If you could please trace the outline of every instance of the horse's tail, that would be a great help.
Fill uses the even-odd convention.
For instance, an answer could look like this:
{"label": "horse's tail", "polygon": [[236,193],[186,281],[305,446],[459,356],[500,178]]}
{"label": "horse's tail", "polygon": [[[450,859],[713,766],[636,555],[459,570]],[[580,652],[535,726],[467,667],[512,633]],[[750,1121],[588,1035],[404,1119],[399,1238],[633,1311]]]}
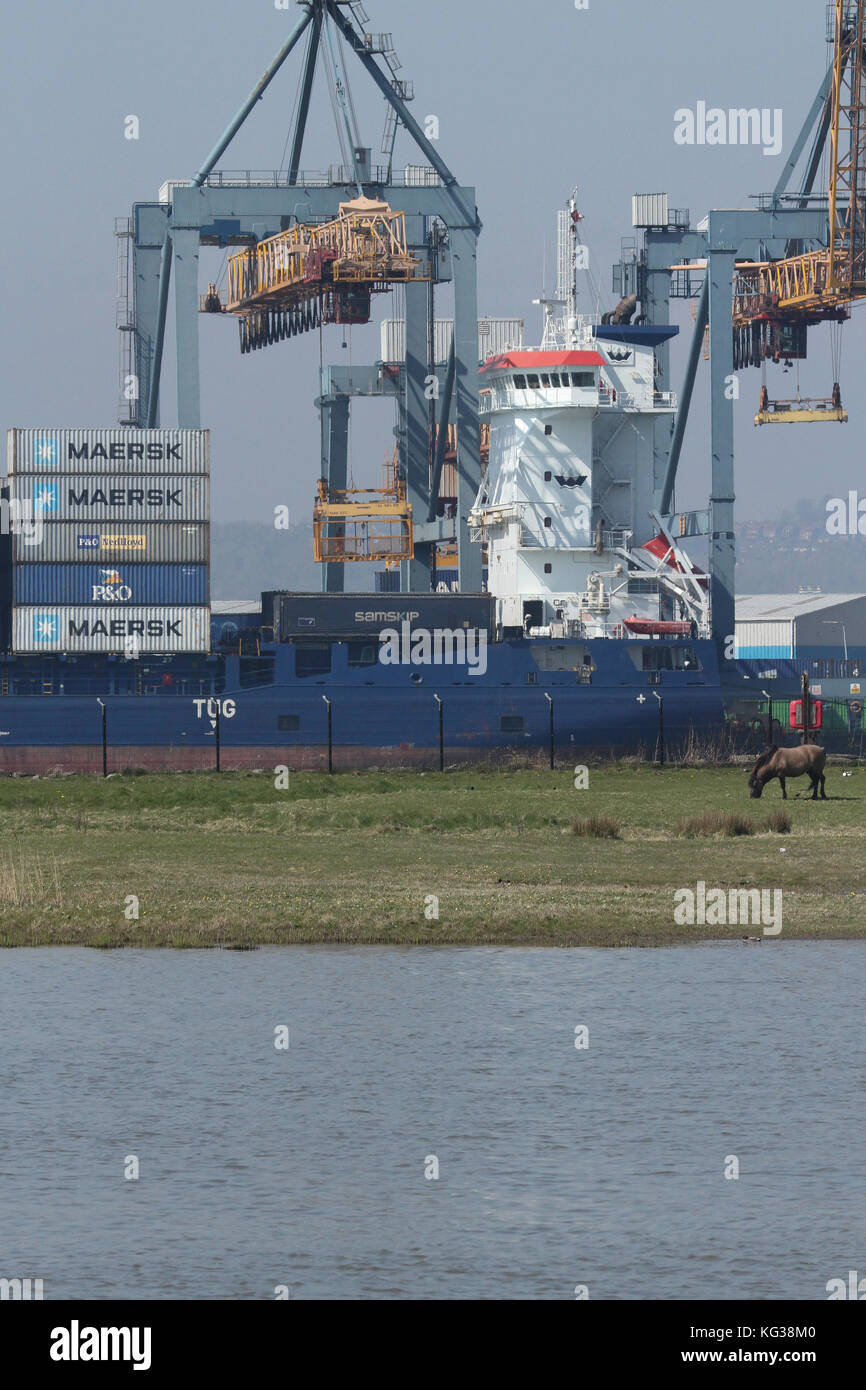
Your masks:
{"label": "horse's tail", "polygon": [[759,755],[752,769],[750,776],[750,782],[754,779],[759,770],[767,764],[778,751],[778,745],[771,745]]}

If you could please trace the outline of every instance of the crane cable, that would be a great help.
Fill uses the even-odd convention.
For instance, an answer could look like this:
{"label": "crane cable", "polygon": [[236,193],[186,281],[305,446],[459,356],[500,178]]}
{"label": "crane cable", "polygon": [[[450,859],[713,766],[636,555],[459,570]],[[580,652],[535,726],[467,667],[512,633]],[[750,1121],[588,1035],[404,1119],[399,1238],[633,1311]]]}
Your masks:
{"label": "crane cable", "polygon": [[335,87],[335,75],[330,65],[326,61],[324,65],[326,74],[329,98],[334,119],[341,158],[344,165],[349,165],[348,154],[345,142],[345,134],[341,124]]}
{"label": "crane cable", "polygon": [[354,144],[357,148],[362,146],[362,142],[352,92],[345,60],[345,51],[342,33],[337,29],[337,43],[340,55],[341,66],[344,77],[344,87],[351,119],[351,123],[354,139]]}
{"label": "crane cable", "polygon": [[[290,141],[298,112],[299,112],[304,77],[303,70],[296,87],[294,102],[290,118],[286,137],[278,168],[278,177],[283,170]],[[310,35],[310,45],[314,39],[314,30]],[[315,64],[318,68],[318,51]]]}
{"label": "crane cable", "polygon": [[[352,159],[345,158],[347,166],[351,166],[359,198],[364,198],[363,188],[358,177],[357,164],[353,149],[358,142],[354,140],[348,104],[346,100],[346,88],[341,76],[341,70],[333,40],[330,15],[325,9],[323,26],[326,34],[332,62],[336,97],[342,112],[346,135],[349,139]],[[338,128],[339,135],[339,116],[337,116]]]}

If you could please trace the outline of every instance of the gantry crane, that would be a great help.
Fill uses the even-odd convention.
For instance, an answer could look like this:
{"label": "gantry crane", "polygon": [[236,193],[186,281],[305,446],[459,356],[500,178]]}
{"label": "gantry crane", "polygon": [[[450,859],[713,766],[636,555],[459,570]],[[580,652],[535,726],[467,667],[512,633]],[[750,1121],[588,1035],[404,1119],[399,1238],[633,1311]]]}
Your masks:
{"label": "gantry crane", "polygon": [[[849,317],[852,304],[866,296],[866,50],[866,0],[835,0],[832,79],[828,99],[830,149],[828,195],[828,244],[820,249],[738,266],[734,291],[734,369],[806,357],[808,328],[822,322],[841,323]],[[846,421],[838,380],[828,399],[770,402],[765,385],[755,424],[835,420]]]}
{"label": "gantry crane", "polygon": [[[394,400],[403,500],[388,498],[415,515],[411,559],[401,537],[401,584],[410,591],[430,586],[437,546],[457,542],[459,583],[466,590],[481,589],[481,554],[471,542],[468,519],[481,477],[478,383],[477,243],[481,230],[473,187],[460,184],[409,107],[415,91],[402,76],[391,35],[372,33],[361,0],[295,0],[298,22],[191,180],[167,180],[156,202],[138,202],[118,230],[122,272],[118,325],[122,332],[122,422],[133,428],[156,427],[160,421],[160,391],[173,281],[177,385],[177,422],[180,428],[200,427],[199,328],[208,313],[239,318],[242,349],[258,348],[328,323],[367,322],[370,295],[400,284],[405,322],[406,361],[325,364],[320,373],[321,452],[314,476],[324,477],[331,500],[353,494],[348,458],[350,405],[359,396]],[[216,166],[302,38],[306,49],[284,167],[277,170],[225,170]],[[302,159],[316,75],[323,66],[337,118],[341,163],[323,172],[303,172]],[[377,165],[360,137],[344,64],[352,54],[386,101],[388,120],[381,148],[387,162]],[[438,511],[443,457],[431,458],[439,424],[457,426],[454,508],[444,518]],[[446,368],[432,359],[435,288],[453,285],[455,327]],[[200,250],[212,247],[228,250],[236,277],[227,300],[215,283],[199,294]],[[424,163],[394,167],[396,129],[408,134]],[[334,593],[344,589],[345,566],[336,554],[323,560],[323,586]],[[327,534],[338,541],[340,522],[331,515]],[[430,390],[431,377],[442,387],[437,398]]]}
{"label": "gantry crane", "polygon": [[[804,355],[810,321],[841,324],[864,291],[864,106],[864,0],[833,0],[829,7],[833,57],[773,189],[747,208],[712,207],[696,226],[686,208],[668,208],[666,194],[637,205],[633,225],[642,230],[642,244],[624,243],[622,260],[614,268],[613,289],[624,297],[635,293],[645,325],[660,331],[656,354],[656,385],[659,392],[672,388],[669,346],[672,298],[696,299],[695,320],[674,422],[656,421],[653,426],[655,458],[653,509],[670,536],[707,538],[711,625],[722,669],[732,657],[735,626],[735,403],[739,395],[737,369]],[[709,506],[685,512],[676,507],[675,491],[694,388],[709,326]],[[822,292],[811,301],[801,292],[783,296],[771,277],[786,270],[805,272],[807,264],[825,266],[824,279],[811,278]],[[796,401],[774,414],[794,420],[842,418],[841,399],[836,391],[825,403]],[[832,218],[828,196],[815,191],[826,149],[831,153]],[[760,121],[758,109],[744,114]]]}

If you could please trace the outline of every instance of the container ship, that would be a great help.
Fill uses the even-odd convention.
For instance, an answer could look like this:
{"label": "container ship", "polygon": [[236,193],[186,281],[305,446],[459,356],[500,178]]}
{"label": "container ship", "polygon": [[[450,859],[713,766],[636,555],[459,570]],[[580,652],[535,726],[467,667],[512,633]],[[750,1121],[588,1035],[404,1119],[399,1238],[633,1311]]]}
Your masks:
{"label": "container ship", "polygon": [[[480,321],[476,353],[478,217],[474,188],[461,184],[440,154],[437,117],[419,123],[391,34],[374,34],[361,0],[297,0],[296,25],[191,179],[165,180],[155,202],[138,202],[116,223],[122,392],[119,428],[12,428],[0,490],[0,773],[140,768],[434,765],[515,750],[578,760],[585,752],[670,751],[742,731],[775,735],[773,700],[797,696],[806,663],[763,641],[738,660],[734,608],[734,389],[747,368],[805,360],[809,332],[821,323],[841,324],[866,294],[862,78],[866,0],[830,7],[833,74],[807,117],[775,190],[749,209],[712,210],[696,225],[663,194],[635,194],[631,227],[613,274],[614,310],[582,314],[577,289],[589,264],[575,192],[557,219],[555,294],[545,299],[539,346],[524,346],[521,321]],[[320,368],[322,447],[312,534],[324,592],[269,591],[250,607],[210,603],[210,433],[200,428],[199,324],[236,322],[244,355],[337,324],[345,337],[370,320],[373,295],[396,294],[398,318],[385,322],[380,361]],[[289,57],[306,45],[283,169],[227,171],[217,165]],[[351,397],[389,397],[397,412],[397,444],[380,497],[346,484]],[[702,345],[710,359],[710,495],[703,510],[676,512],[675,484]],[[849,660],[845,603],[812,624],[841,631],[845,660],[810,663],[841,703],[842,736],[863,741],[860,662]],[[343,162],[313,174],[301,166],[312,92],[324,69]],[[847,422],[838,381],[823,399],[773,402],[764,383],[755,425]],[[345,60],[351,54],[386,103],[380,164],[361,137]],[[670,389],[671,299],[691,300],[694,324],[679,404]],[[159,428],[161,369],[173,288],[178,430]],[[348,560],[384,562],[376,594],[342,592]],[[225,264],[202,295],[198,262],[205,247],[225,251]],[[726,113],[739,135],[761,133],[760,111]],[[395,165],[395,142],[402,131],[424,163]],[[814,189],[823,147],[831,153],[826,197]],[[453,330],[435,314],[442,286],[453,302]],[[813,727],[804,685],[804,735]]]}
{"label": "container ship", "polygon": [[629,303],[598,319],[578,313],[575,277],[568,275],[564,296],[545,301],[543,336],[538,348],[504,347],[480,363],[479,394],[488,461],[470,518],[472,543],[484,549],[485,590],[362,593],[263,593],[259,612],[221,612],[209,602],[210,439],[208,430],[15,428],[9,431],[3,487],[0,690],[0,772],[126,768],[427,766],[511,750],[539,750],[578,761],[585,752],[672,749],[720,732],[725,716],[716,644],[709,635],[707,580],[652,511],[655,423],[676,411],[675,398],[656,388],[655,352],[678,329],[634,324]]}

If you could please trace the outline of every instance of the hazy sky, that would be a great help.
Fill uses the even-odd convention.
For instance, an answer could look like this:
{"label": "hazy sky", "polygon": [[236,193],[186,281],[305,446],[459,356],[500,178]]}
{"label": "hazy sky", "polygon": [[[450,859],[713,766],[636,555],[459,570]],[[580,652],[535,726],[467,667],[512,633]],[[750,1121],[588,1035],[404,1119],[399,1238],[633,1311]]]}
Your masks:
{"label": "hazy sky", "polygon": [[[632,193],[665,191],[697,221],[709,207],[748,206],[749,195],[773,188],[784,160],[748,146],[682,147],[673,141],[675,109],[707,105],[782,109],[785,155],[795,138],[828,62],[824,0],[728,0],[721,6],[674,0],[590,0],[586,11],[567,0],[366,0],[371,32],[392,31],[405,76],[416,84],[415,115],[440,118],[440,151],[462,183],[475,184],[482,221],[479,280],[481,314],[525,317],[528,342],[538,341],[537,298],[546,246],[549,289],[555,213],[576,183],[604,308],[611,306],[610,267],[630,229]],[[162,180],[190,177],[297,21],[298,7],[277,10],[272,0],[80,0],[76,5],[47,1],[6,10],[3,61],[5,215],[1,225],[5,331],[0,349],[0,425],[110,425],[116,421],[118,384],[113,221],[136,201],[155,200]],[[297,521],[310,517],[318,464],[316,333],[240,358],[235,323],[206,319],[201,322],[203,423],[213,429],[214,519],[272,520],[274,504],[288,502]],[[866,427],[866,403],[861,385],[865,313],[856,311],[843,333],[842,393],[852,417],[849,425],[753,428],[761,373],[748,371],[737,413],[737,517],[772,516],[799,496],[813,497],[820,518],[826,497],[859,485]],[[293,55],[220,163],[223,169],[276,169],[282,164],[300,70],[300,51]],[[353,470],[359,486],[378,483],[381,458],[392,446],[393,406],[365,401],[353,433]],[[677,498],[679,506],[705,506],[707,479],[705,366],[690,421]],[[321,76],[303,166],[316,170],[340,159],[333,120]],[[380,149],[384,103],[353,58],[349,75],[365,143]],[[832,379],[827,328],[810,334],[811,359],[802,372],[802,393],[829,394]],[[351,351],[356,363],[380,356],[378,328],[354,329]],[[168,354],[162,424],[174,424],[174,357]],[[792,395],[794,376],[770,369],[770,396]],[[340,328],[324,335],[327,359],[346,360]],[[222,252],[202,251],[202,282],[218,273]],[[419,162],[404,131],[396,163]],[[683,335],[674,357],[675,387],[680,382],[687,341]],[[124,139],[124,117],[140,119],[140,140]],[[674,306],[687,329],[689,305]],[[380,314],[392,313],[390,295],[381,300]]]}

